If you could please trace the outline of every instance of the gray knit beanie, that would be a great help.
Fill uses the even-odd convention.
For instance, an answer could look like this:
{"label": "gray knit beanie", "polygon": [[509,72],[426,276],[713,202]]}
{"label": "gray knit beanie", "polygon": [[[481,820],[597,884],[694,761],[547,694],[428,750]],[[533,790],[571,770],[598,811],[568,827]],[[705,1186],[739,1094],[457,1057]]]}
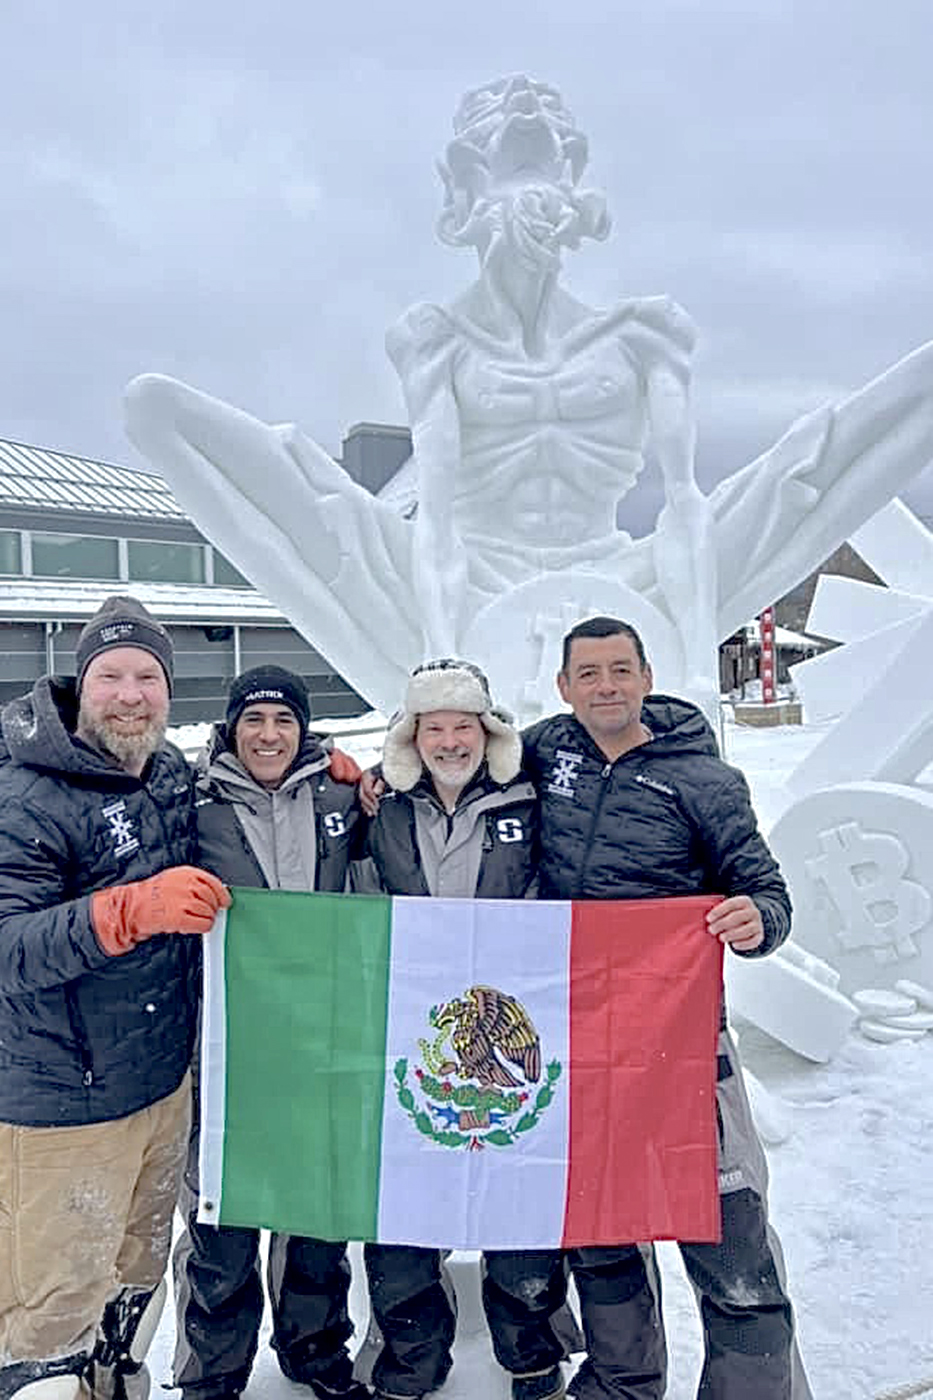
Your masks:
{"label": "gray knit beanie", "polygon": [[135,647],[148,652],[158,660],[165,673],[170,695],[173,688],[173,647],[168,632],[137,599],[129,596],[110,596],[101,606],[84,627],[79,636],[75,653],[77,677],[77,688],[79,692],[88,666],[95,657],[105,651],[119,647]]}

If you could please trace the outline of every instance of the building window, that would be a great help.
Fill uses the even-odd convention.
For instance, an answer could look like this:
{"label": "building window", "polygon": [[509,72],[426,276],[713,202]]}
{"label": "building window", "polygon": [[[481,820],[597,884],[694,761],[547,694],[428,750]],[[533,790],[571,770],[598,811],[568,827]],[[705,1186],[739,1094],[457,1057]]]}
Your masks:
{"label": "building window", "polygon": [[0,574],[10,574],[17,575],[21,573],[21,545],[19,531],[0,530]]}
{"label": "building window", "polygon": [[200,584],[205,582],[204,550],[202,546],[189,544],[128,540],[128,568],[130,580]]}
{"label": "building window", "polygon": [[32,573],[40,577],[98,579],[119,579],[119,557],[118,540],[111,538],[34,532],[32,536]]}
{"label": "building window", "polygon": [[218,585],[233,587],[251,587],[250,583],[216,548],[213,552],[213,561],[214,583]]}

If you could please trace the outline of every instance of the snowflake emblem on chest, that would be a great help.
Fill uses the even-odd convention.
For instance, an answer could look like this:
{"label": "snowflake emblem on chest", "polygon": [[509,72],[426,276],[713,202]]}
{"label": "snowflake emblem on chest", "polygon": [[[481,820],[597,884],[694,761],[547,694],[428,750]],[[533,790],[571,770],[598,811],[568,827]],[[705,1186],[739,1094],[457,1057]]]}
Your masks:
{"label": "snowflake emblem on chest", "polygon": [[103,807],[102,814],[109,826],[113,854],[118,857],[123,857],[139,849],[140,842],[135,833],[133,819],[127,814],[125,800],[118,799]]}
{"label": "snowflake emblem on chest", "polygon": [[582,753],[558,749],[556,753],[548,784],[547,791],[553,795],[571,797],[575,796],[575,786],[584,757]]}

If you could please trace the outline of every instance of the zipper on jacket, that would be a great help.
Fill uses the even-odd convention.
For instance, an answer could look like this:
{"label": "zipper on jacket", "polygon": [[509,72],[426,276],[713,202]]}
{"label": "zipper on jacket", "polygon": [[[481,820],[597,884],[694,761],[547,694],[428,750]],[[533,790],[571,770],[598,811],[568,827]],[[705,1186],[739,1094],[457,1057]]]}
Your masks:
{"label": "zipper on jacket", "polygon": [[601,784],[598,800],[594,805],[592,816],[584,847],[584,859],[581,863],[579,876],[574,897],[579,898],[585,897],[582,893],[589,856],[593,846],[593,841],[614,765],[613,761],[607,761],[600,772]]}
{"label": "zipper on jacket", "polygon": [[64,997],[70,1028],[75,1040],[81,1068],[81,1082],[84,1087],[90,1087],[94,1084],[93,1064],[90,1044],[84,1020],[79,1008],[72,987],[66,987]]}

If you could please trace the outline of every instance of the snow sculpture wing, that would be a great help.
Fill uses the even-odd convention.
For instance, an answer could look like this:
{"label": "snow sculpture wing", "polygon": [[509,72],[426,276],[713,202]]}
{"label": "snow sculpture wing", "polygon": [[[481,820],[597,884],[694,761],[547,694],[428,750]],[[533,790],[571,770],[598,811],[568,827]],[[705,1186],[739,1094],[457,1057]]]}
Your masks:
{"label": "snow sculpture wing", "polygon": [[370,703],[390,713],[402,693],[410,665],[419,657],[420,636],[411,585],[411,525],[355,483],[333,459],[292,425],[272,427],[231,406],[164,376],[144,374],[131,382],[124,397],[128,436],[165,478],[182,506],[204,533]]}
{"label": "snow sculpture wing", "polygon": [[[293,426],[273,427],[173,380],[149,374],[132,381],[125,397],[128,435],[161,472],[198,526],[370,703],[391,713],[410,667],[423,659],[425,602],[432,585],[430,571],[417,562],[416,530],[393,510],[354,483],[331,458]],[[922,347],[844,401],[800,420],[767,452],[711,492],[712,540],[719,582],[717,632],[722,639],[816,568],[837,546],[933,460],[933,343]],[[664,610],[653,557],[653,536],[633,544],[620,532],[614,557],[603,556],[597,569]],[[589,587],[595,576],[583,569]]]}
{"label": "snow sculpture wing", "polygon": [[710,495],[719,564],[719,638],[728,636],[818,567],[833,551],[933,460],[933,342],[922,346],[838,404],[824,407],[798,421],[771,449],[717,486]]}

